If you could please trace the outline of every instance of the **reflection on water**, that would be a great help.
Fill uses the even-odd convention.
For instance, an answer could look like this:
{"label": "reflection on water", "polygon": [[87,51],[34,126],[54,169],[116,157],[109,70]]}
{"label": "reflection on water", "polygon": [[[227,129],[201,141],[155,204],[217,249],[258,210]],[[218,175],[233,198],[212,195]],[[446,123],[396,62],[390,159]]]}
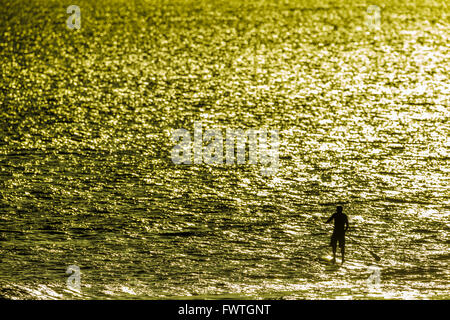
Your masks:
{"label": "reflection on water", "polygon": [[[193,297],[202,298],[336,298],[340,299],[449,298],[449,113],[448,7],[443,2],[383,2],[380,31],[368,31],[365,22],[367,6],[312,1],[248,2],[211,2],[122,1],[79,1],[83,26],[77,31],[66,29],[67,10],[55,1],[36,2],[8,1],[0,10],[5,18],[0,23],[3,35],[0,124],[0,245],[0,295],[10,298],[85,299],[133,298],[140,299]],[[172,130],[192,127],[196,120],[211,128],[272,128],[280,131],[279,168],[275,176],[262,176],[258,166],[247,165],[222,166],[173,164],[170,157]],[[351,235],[383,258],[377,264],[365,249],[348,240],[348,263],[337,269],[321,263],[317,257],[329,251],[330,226],[322,223],[340,202],[351,223]],[[67,269],[71,264],[81,268],[81,292],[66,287]],[[367,286],[372,264],[380,268],[381,286]]]}

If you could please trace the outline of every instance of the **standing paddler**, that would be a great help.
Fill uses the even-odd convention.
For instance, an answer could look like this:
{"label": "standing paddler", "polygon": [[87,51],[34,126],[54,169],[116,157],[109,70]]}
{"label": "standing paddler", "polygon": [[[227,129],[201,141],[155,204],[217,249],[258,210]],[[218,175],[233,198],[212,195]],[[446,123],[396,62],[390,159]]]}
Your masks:
{"label": "standing paddler", "polygon": [[333,263],[337,262],[336,261],[336,255],[337,243],[339,240],[339,246],[341,250],[342,259],[341,263],[345,262],[344,261],[345,249],[345,233],[349,226],[348,219],[347,215],[343,213],[343,209],[342,206],[337,206],[337,211],[325,222],[328,223],[334,220],[334,228],[330,244],[333,250]]}

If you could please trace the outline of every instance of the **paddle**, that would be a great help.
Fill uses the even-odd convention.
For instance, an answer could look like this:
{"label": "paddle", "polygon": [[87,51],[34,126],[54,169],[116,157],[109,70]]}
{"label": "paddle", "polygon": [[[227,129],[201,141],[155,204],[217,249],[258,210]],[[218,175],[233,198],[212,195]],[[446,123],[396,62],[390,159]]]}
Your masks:
{"label": "paddle", "polygon": [[347,235],[347,237],[348,237],[361,247],[368,251],[373,257],[376,261],[380,261],[381,259],[380,257],[371,250],[366,247],[352,237]]}

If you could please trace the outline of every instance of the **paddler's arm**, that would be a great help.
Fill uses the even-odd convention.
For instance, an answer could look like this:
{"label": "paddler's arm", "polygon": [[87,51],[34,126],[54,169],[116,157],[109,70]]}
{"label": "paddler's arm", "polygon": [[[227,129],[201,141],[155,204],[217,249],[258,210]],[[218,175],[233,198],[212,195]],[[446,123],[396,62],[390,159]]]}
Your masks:
{"label": "paddler's arm", "polygon": [[328,223],[331,222],[334,218],[335,214],[334,214],[324,223]]}

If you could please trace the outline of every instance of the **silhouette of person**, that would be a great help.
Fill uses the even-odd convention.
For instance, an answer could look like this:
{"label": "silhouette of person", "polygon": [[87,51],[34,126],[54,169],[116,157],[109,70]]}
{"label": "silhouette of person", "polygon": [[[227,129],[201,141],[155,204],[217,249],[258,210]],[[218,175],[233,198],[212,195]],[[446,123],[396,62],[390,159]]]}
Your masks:
{"label": "silhouette of person", "polygon": [[333,263],[337,262],[336,261],[336,256],[337,242],[339,242],[339,246],[341,251],[342,259],[342,263],[344,263],[345,247],[345,233],[349,226],[348,219],[347,215],[343,213],[343,209],[342,206],[337,206],[337,210],[325,223],[329,223],[334,219],[334,228],[330,244],[333,250]]}

